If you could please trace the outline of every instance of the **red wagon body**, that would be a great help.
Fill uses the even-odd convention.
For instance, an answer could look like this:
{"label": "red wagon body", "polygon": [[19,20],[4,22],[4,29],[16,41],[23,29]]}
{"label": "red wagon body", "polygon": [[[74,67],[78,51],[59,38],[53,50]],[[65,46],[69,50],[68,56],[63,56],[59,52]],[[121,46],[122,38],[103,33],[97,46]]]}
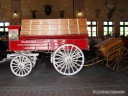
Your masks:
{"label": "red wagon body", "polygon": [[[27,50],[31,51],[48,50],[55,50],[60,46],[64,44],[73,44],[77,46],[81,49],[84,50],[88,50],[89,47],[88,44],[87,36],[88,38],[87,31],[86,19],[51,19],[46,19],[42,20],[38,19],[36,20],[24,20],[21,22],[25,25],[18,26],[14,25],[9,26],[9,51],[20,51]],[[17,36],[15,37],[11,37],[11,35]],[[42,27],[44,28],[46,29],[41,29]],[[36,33],[31,33],[34,31]],[[37,32],[42,32],[42,34]],[[44,31],[46,32],[48,33],[44,33]],[[33,24],[30,23],[34,22],[33,23]],[[39,23],[42,22],[42,24]],[[44,21],[45,23],[45,24],[43,23]],[[48,27],[46,28],[45,28],[46,26]],[[38,28],[41,27],[40,29]],[[45,27],[43,27],[44,25]],[[17,29],[17,33],[16,31]],[[68,24],[69,23],[71,24]],[[50,29],[47,29],[48,28]],[[50,33],[51,32],[53,33]]]}
{"label": "red wagon body", "polygon": [[9,43],[9,51],[23,51],[27,50],[32,51],[50,50],[55,50],[60,46],[64,44],[72,44],[77,45],[80,49],[84,50],[88,50],[88,43],[87,36],[85,35],[77,35],[73,36],[39,36],[35,37],[37,36],[31,37],[20,37],[20,39],[18,40],[10,40]]}

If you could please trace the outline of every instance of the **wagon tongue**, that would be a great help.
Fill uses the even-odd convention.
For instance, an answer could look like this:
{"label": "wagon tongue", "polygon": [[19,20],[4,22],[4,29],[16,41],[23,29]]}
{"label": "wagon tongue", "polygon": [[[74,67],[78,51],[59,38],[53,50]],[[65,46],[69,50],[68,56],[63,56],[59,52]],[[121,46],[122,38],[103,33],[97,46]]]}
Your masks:
{"label": "wagon tongue", "polygon": [[11,58],[2,58],[4,59],[0,59],[0,63],[1,63],[11,60]]}

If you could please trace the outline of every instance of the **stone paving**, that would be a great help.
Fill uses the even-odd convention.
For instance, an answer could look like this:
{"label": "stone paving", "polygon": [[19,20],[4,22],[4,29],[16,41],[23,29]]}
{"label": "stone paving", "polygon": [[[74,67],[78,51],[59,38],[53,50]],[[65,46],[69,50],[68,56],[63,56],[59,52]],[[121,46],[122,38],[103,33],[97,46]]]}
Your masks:
{"label": "stone paving", "polygon": [[128,96],[128,70],[127,70],[124,72],[119,73],[113,72],[104,65],[100,64],[97,64],[89,67],[85,67],[77,74],[73,76],[64,76],[60,74],[54,69],[52,65],[49,61],[49,59],[41,59],[40,57],[37,63],[37,64],[30,74],[26,77],[20,78],[22,77],[17,77],[11,73],[9,66],[9,62],[6,62],[2,64],[0,64],[0,96]]}

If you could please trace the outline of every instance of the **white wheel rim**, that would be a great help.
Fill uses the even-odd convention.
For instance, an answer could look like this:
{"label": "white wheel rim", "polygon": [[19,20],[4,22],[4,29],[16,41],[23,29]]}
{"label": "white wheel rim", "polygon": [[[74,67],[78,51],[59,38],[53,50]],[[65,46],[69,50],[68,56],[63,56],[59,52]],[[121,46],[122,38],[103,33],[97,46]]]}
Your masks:
{"label": "white wheel rim", "polygon": [[55,51],[53,55],[53,64],[56,70],[60,73],[64,75],[73,75],[79,72],[82,68],[84,64],[84,55],[80,48],[72,44],[66,44],[61,46],[56,50]]}
{"label": "white wheel rim", "polygon": [[17,76],[22,77],[26,76],[31,72],[32,68],[32,64],[29,58],[23,55],[19,55],[15,57],[11,60],[10,66],[12,73]]}

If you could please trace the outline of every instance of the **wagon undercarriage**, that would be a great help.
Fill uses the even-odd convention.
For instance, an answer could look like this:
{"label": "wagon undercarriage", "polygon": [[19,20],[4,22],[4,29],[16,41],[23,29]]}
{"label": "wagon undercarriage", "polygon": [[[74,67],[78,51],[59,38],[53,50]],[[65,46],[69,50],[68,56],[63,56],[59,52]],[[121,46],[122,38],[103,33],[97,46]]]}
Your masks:
{"label": "wagon undercarriage", "polygon": [[[60,74],[67,75],[73,75],[78,73],[82,68],[84,64],[84,54],[80,48],[75,45],[71,44],[65,44],[59,47],[54,51],[51,54],[51,64],[52,62],[54,67]],[[28,51],[17,51],[14,53],[9,54],[8,53],[7,58],[10,58],[11,62],[10,63],[10,67],[13,74],[17,76],[22,77],[26,76],[31,72],[33,67],[35,66],[37,60],[37,56],[40,54],[33,52],[35,53]]]}

